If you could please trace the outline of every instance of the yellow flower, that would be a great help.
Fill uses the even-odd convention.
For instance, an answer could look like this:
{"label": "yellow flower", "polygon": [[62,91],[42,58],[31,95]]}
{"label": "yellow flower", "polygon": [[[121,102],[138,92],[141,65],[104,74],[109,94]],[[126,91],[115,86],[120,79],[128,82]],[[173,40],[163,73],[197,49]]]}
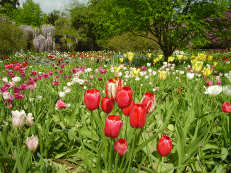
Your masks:
{"label": "yellow flower", "polygon": [[183,59],[183,55],[177,55],[177,57],[179,61]]}
{"label": "yellow flower", "polygon": [[186,56],[184,56],[183,59],[186,60],[189,58]]}
{"label": "yellow flower", "polygon": [[191,59],[195,59],[197,57],[193,55],[192,54]]}
{"label": "yellow flower", "polygon": [[132,71],[132,75],[134,76],[138,76],[139,75],[140,69],[133,68]]}
{"label": "yellow flower", "polygon": [[119,73],[121,69],[120,65],[119,67],[115,67],[115,73]]}
{"label": "yellow flower", "polygon": [[213,57],[212,56],[208,56],[208,60],[211,61],[213,60]]}
{"label": "yellow flower", "polygon": [[168,57],[168,62],[172,62],[176,59],[172,56]]}
{"label": "yellow flower", "polygon": [[205,61],[207,56],[205,55],[207,54],[200,53],[202,54],[198,54],[199,60],[204,61]]}
{"label": "yellow flower", "polygon": [[159,55],[158,58],[160,61],[163,57],[163,55]]}
{"label": "yellow flower", "polygon": [[120,63],[123,63],[124,59],[125,58],[119,58]]}
{"label": "yellow flower", "polygon": [[219,62],[213,62],[213,64],[215,67],[218,63]]}
{"label": "yellow flower", "polygon": [[153,59],[153,63],[156,64],[158,61],[158,59]]}
{"label": "yellow flower", "polygon": [[198,73],[199,72],[200,72],[203,66],[203,61],[197,61],[192,63],[192,67],[193,71]]}
{"label": "yellow flower", "polygon": [[132,62],[134,55],[134,53],[130,52],[127,53],[128,59],[131,63]]}
{"label": "yellow flower", "polygon": [[150,53],[148,53],[147,56],[149,58],[151,58],[152,54]]}
{"label": "yellow flower", "polygon": [[167,77],[168,73],[165,71],[161,71],[160,70],[159,75],[160,80],[165,80]]}
{"label": "yellow flower", "polygon": [[212,75],[212,69],[210,67],[206,67],[208,68],[204,68],[202,71],[202,74],[206,77],[208,77],[211,73]]}

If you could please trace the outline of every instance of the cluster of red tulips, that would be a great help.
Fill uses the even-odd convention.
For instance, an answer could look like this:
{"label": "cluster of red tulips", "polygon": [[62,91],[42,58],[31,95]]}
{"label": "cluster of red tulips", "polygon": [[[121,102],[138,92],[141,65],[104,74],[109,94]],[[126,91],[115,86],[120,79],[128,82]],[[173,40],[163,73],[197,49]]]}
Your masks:
{"label": "cluster of red tulips", "polygon": [[[156,104],[155,95],[149,92],[145,93],[142,99],[141,104],[135,104],[133,100],[133,93],[132,89],[128,86],[123,86],[123,81],[119,78],[115,78],[107,81],[105,89],[106,97],[102,97],[101,106],[102,110],[107,114],[110,114],[112,111],[116,102],[118,106],[122,111],[125,116],[129,116],[130,124],[131,128],[144,128],[146,121],[146,116],[153,112]],[[108,115],[105,121],[104,132],[106,136],[112,138],[116,138],[119,136],[121,129],[123,125],[123,121],[119,115]],[[88,110],[92,111],[99,108],[100,103],[100,99],[101,95],[99,90],[94,88],[95,89],[89,89],[85,92],[84,99],[84,103],[88,109]],[[160,140],[157,147],[158,152],[163,156],[167,155],[171,152],[172,148],[172,142],[170,138],[164,135]],[[121,138],[114,143],[114,151],[120,155],[124,155],[127,151],[128,145],[125,139]]]}

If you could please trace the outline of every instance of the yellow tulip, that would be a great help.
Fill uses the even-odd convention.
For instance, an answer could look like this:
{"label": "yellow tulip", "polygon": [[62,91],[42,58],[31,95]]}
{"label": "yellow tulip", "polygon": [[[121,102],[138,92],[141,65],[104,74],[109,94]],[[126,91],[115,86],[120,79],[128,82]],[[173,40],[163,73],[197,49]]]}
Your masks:
{"label": "yellow tulip", "polygon": [[197,61],[193,63],[192,66],[193,71],[198,73],[199,72],[200,72],[203,66],[203,62],[201,61]]}
{"label": "yellow tulip", "polygon": [[148,53],[147,56],[149,58],[151,58],[152,54],[150,53]]}
{"label": "yellow tulip", "polygon": [[132,62],[134,55],[134,53],[130,52],[127,53],[128,59],[131,63]]}
{"label": "yellow tulip", "polygon": [[168,73],[165,71],[161,71],[160,70],[159,75],[160,80],[165,80],[167,77]]}
{"label": "yellow tulip", "polygon": [[139,75],[140,69],[133,68],[132,71],[132,75],[134,76],[138,76]]}
{"label": "yellow tulip", "polygon": [[176,59],[172,56],[171,56],[168,58],[168,62],[172,62]]}
{"label": "yellow tulip", "polygon": [[177,57],[179,61],[183,59],[183,55],[177,55]]}
{"label": "yellow tulip", "polygon": [[120,65],[119,67],[115,67],[115,73],[119,73],[121,69]]}
{"label": "yellow tulip", "polygon": [[213,64],[215,67],[218,63],[219,62],[213,62]]}
{"label": "yellow tulip", "polygon": [[124,59],[125,58],[119,58],[120,63],[123,63]]}
{"label": "yellow tulip", "polygon": [[213,57],[212,56],[208,56],[208,60],[211,61],[213,60]]}
{"label": "yellow tulip", "polygon": [[212,69],[210,67],[206,67],[208,68],[204,68],[202,71],[202,74],[206,77],[208,77],[211,73],[212,75]]}

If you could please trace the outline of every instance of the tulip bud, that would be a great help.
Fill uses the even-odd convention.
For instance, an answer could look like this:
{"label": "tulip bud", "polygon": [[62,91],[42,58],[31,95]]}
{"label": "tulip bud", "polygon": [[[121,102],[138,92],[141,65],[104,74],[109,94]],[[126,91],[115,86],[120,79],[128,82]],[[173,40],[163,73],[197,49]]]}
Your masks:
{"label": "tulip bud", "polygon": [[116,152],[121,156],[125,154],[127,150],[128,146],[128,145],[125,139],[121,138],[117,140],[114,145],[114,151]]}
{"label": "tulip bud", "polygon": [[172,147],[172,143],[171,138],[170,138],[167,136],[162,136],[157,145],[157,149],[158,153],[162,156],[166,156],[171,153]]}
{"label": "tulip bud", "polygon": [[114,106],[114,102],[107,97],[105,97],[102,99],[101,106],[103,111],[108,114],[109,113],[111,112]]}
{"label": "tulip bud", "polygon": [[84,99],[84,103],[89,110],[92,111],[98,108],[100,103],[100,91],[96,89],[89,89],[85,92]]}
{"label": "tulip bud", "polygon": [[104,130],[105,134],[107,137],[116,138],[119,136],[120,130],[122,127],[123,123],[120,117],[121,116],[115,115],[111,115],[107,117],[105,121],[105,126]]}
{"label": "tulip bud", "polygon": [[152,93],[146,92],[148,93],[145,93],[143,98],[142,99],[141,103],[144,105],[145,105],[145,107],[147,114],[148,114],[152,113],[154,109],[156,104],[155,95]]}
{"label": "tulip bud", "polygon": [[146,110],[144,105],[142,104],[135,104],[132,109],[130,113],[130,124],[132,128],[143,128],[146,122]]}
{"label": "tulip bud", "polygon": [[39,143],[38,142],[38,137],[36,136],[31,136],[30,139],[29,137],[25,143],[28,149],[32,151],[35,151],[37,148]]}
{"label": "tulip bud", "polygon": [[133,93],[131,88],[127,86],[125,86],[122,88],[117,92],[116,99],[118,106],[118,107],[122,109],[129,106],[130,105],[132,101],[132,97]]}
{"label": "tulip bud", "polygon": [[34,121],[34,116],[33,118],[32,113],[28,113],[28,115],[26,117],[26,125],[28,126],[32,126],[34,123],[33,119]]}

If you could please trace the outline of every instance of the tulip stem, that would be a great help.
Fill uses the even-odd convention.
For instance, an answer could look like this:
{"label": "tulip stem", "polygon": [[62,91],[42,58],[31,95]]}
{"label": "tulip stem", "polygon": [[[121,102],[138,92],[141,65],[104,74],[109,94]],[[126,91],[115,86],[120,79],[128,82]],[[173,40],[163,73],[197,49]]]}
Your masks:
{"label": "tulip stem", "polygon": [[112,141],[110,138],[109,143],[109,152],[110,150],[109,155],[109,172],[111,172],[112,162]]}

